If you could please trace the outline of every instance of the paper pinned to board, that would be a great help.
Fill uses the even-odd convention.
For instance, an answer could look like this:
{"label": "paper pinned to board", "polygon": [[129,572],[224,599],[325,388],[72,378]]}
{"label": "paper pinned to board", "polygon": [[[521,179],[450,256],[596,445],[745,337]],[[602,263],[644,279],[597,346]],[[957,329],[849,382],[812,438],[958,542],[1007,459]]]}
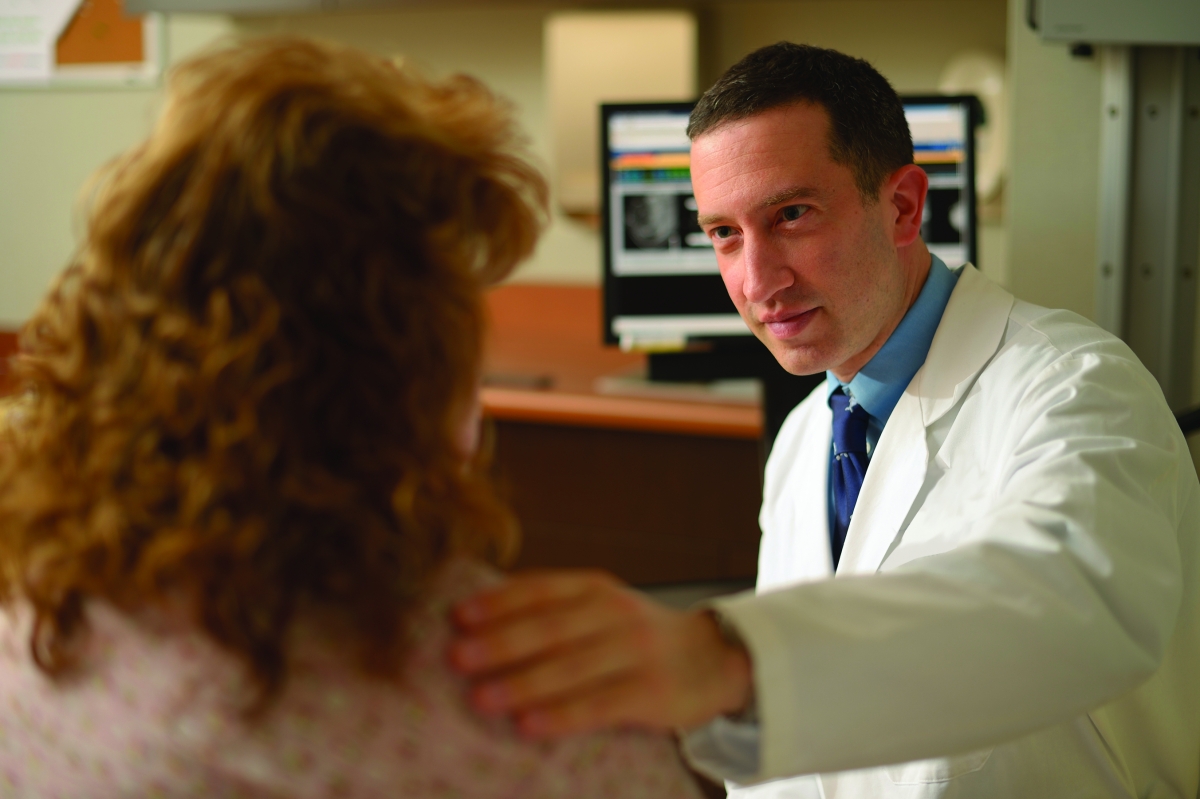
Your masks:
{"label": "paper pinned to board", "polygon": [[49,80],[54,72],[55,62],[55,47],[59,37],[74,15],[82,0],[0,0],[0,82],[33,82]]}

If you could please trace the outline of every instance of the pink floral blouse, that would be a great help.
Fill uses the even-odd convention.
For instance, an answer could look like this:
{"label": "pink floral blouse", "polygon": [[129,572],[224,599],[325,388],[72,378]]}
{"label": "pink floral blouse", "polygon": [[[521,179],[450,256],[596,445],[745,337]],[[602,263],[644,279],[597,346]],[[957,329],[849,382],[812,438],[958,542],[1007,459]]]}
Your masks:
{"label": "pink floral blouse", "polygon": [[401,682],[385,682],[360,674],[344,642],[321,640],[297,627],[293,662],[283,694],[258,724],[244,722],[238,713],[240,666],[199,632],[149,616],[135,620],[101,603],[91,604],[83,670],[66,681],[51,682],[32,662],[28,652],[29,612],[20,607],[0,611],[0,797],[39,799],[151,799],[159,797],[395,797],[403,799],[597,798],[694,799],[701,796],[678,761],[673,744],[665,737],[633,732],[593,735],[546,743],[529,742],[516,737],[504,721],[479,719],[466,705],[464,683],[445,666],[450,603],[497,579],[493,572],[463,561],[446,570],[429,605],[414,618],[417,641]]}

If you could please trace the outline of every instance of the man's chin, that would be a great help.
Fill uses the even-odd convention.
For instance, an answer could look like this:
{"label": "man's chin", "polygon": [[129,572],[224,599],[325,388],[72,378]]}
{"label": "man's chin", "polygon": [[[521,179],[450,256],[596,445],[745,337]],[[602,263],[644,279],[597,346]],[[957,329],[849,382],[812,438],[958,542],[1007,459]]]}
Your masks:
{"label": "man's chin", "polygon": [[811,375],[824,372],[831,367],[832,360],[813,348],[801,345],[791,344],[768,338],[764,343],[775,359],[785,371],[793,375],[800,376]]}

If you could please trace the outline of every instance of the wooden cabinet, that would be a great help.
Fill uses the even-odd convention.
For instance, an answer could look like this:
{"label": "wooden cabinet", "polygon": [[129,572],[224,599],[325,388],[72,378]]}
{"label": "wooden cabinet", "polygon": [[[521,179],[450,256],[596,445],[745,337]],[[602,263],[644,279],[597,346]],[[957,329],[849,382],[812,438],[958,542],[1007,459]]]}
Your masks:
{"label": "wooden cabinet", "polygon": [[492,324],[483,398],[485,411],[494,427],[496,472],[523,526],[523,543],[517,567],[594,567],[606,569],[637,585],[752,580],[756,571],[759,534],[756,515],[761,499],[761,410],[755,405],[670,400],[606,395],[596,390],[597,377],[643,366],[643,356],[604,348],[600,343],[600,297],[596,288],[514,285],[495,290],[488,298]]}
{"label": "wooden cabinet", "polygon": [[756,570],[759,533],[756,519],[761,495],[759,446],[757,440],[501,421],[495,424],[497,472],[522,524],[523,543],[517,566],[600,567],[636,585],[753,579]]}

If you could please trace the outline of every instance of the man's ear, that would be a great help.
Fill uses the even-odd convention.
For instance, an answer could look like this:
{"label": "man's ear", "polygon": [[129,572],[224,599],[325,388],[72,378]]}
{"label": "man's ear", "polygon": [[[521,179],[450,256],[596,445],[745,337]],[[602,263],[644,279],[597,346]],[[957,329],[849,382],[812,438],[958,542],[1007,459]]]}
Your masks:
{"label": "man's ear", "polygon": [[895,215],[893,225],[893,242],[896,247],[904,247],[913,243],[919,235],[929,183],[928,176],[922,168],[913,164],[908,164],[895,171],[886,182],[881,193],[881,200],[890,204]]}

